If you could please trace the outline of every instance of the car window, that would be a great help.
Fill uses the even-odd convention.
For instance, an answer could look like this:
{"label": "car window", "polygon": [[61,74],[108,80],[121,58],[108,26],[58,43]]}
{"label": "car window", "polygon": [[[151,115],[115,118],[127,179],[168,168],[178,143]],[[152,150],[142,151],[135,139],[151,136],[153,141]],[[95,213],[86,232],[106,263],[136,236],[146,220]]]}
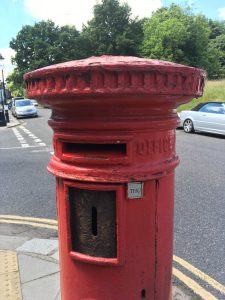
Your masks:
{"label": "car window", "polygon": [[24,99],[24,97],[15,97],[12,99],[16,100],[20,99]]}
{"label": "car window", "polygon": [[15,101],[15,106],[18,107],[27,106],[32,105],[32,102],[29,100],[19,100]]}
{"label": "car window", "polygon": [[201,107],[199,111],[202,112],[212,113],[221,114],[225,114],[225,106],[221,103],[209,103],[207,104],[202,107]]}

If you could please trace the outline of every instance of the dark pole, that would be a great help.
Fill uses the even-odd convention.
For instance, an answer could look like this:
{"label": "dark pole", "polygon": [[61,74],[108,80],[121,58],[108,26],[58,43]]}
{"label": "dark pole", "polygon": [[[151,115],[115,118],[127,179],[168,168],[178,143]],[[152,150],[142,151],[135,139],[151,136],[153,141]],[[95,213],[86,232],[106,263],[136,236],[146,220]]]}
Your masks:
{"label": "dark pole", "polygon": [[3,95],[4,99],[3,100],[3,111],[5,114],[6,123],[7,122],[9,122],[9,118],[8,109],[5,109],[5,105],[7,105],[6,100],[6,92],[5,87],[4,76],[3,67],[2,70],[2,79],[3,91]]}
{"label": "dark pole", "polygon": [[[0,107],[0,126],[6,126],[6,119],[8,120],[9,115],[8,114],[8,109],[7,111],[7,115],[5,115],[6,94],[5,89],[5,83],[4,79],[3,66],[2,67],[2,84],[3,96],[1,92],[1,98],[2,110]],[[0,60],[4,60],[4,58],[0,52]]]}
{"label": "dark pole", "polygon": [[0,104],[2,105],[2,110],[0,105],[0,126],[6,126],[5,112],[4,109],[4,98],[3,100],[4,94],[4,88],[3,91],[3,96],[1,92],[1,97],[0,101],[1,100]]}
{"label": "dark pole", "polygon": [[2,68],[2,82],[3,94],[4,100],[3,98],[3,103],[6,104],[6,95],[5,88],[4,77],[4,73]]}

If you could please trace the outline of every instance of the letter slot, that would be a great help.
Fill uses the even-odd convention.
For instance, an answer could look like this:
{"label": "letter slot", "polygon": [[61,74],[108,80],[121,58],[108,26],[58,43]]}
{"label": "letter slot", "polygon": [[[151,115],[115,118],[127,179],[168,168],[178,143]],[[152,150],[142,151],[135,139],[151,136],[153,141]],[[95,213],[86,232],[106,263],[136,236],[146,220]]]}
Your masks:
{"label": "letter slot", "polygon": [[127,147],[127,143],[111,143],[107,144],[97,143],[89,143],[71,142],[63,141],[61,145],[62,145],[62,160],[70,162],[83,163],[81,164],[90,163],[98,164],[119,163],[126,163],[128,159]]}

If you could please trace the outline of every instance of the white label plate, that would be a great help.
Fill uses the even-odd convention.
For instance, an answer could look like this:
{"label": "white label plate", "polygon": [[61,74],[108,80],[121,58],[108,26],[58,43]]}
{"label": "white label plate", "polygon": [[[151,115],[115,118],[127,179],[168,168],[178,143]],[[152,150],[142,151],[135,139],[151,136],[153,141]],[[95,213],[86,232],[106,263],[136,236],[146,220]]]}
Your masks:
{"label": "white label plate", "polygon": [[132,183],[128,183],[128,188],[127,192],[129,200],[130,199],[135,199],[142,198],[143,196],[143,191],[144,183],[142,182],[130,182]]}

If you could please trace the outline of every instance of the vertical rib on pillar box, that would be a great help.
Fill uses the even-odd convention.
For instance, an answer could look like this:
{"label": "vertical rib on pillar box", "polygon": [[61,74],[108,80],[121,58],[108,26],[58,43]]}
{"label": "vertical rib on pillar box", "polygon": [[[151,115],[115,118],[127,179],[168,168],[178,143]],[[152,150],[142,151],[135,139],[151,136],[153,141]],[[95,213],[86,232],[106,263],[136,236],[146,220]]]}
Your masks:
{"label": "vertical rib on pillar box", "polygon": [[168,62],[129,57],[102,56],[50,66],[26,74],[25,78],[28,96],[37,99],[39,103],[51,106],[52,114],[48,124],[54,129],[54,154],[47,169],[57,177],[57,206],[58,210],[62,299],[67,300],[93,299],[100,300],[135,300],[139,299],[158,300],[171,300],[174,179],[174,170],[179,161],[175,151],[175,130],[178,120],[175,108],[179,105],[202,95],[205,74],[202,70]]}

